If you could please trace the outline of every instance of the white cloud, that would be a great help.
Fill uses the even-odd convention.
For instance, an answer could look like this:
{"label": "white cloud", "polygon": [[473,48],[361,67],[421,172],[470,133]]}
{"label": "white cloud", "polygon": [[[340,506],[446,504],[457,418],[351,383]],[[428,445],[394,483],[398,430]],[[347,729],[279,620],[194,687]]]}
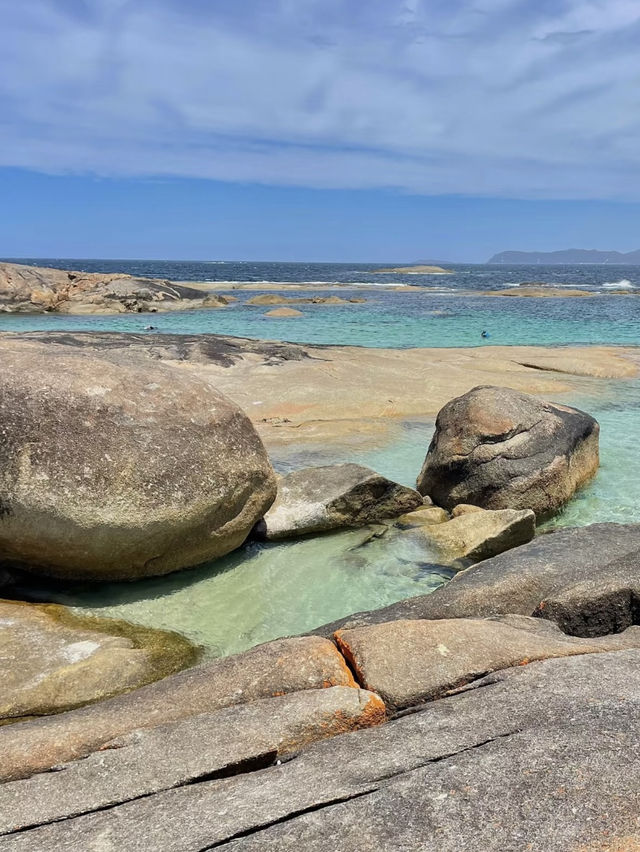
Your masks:
{"label": "white cloud", "polygon": [[30,0],[29,5],[0,0],[5,31],[0,66],[0,164],[57,172],[73,171],[112,175],[173,175],[320,187],[395,187],[410,192],[476,194],[516,197],[640,199],[640,113],[639,6],[636,0],[374,0],[348,4],[338,0],[95,0]]}

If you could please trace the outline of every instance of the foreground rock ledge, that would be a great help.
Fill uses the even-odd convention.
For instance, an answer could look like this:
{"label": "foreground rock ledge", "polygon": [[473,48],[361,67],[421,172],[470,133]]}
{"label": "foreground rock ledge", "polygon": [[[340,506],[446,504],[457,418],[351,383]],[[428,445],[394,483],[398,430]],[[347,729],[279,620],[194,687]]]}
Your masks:
{"label": "foreground rock ledge", "polygon": [[595,639],[581,639],[564,635],[554,624],[539,619],[520,616],[504,616],[501,620],[477,619],[417,620],[394,621],[366,627],[337,631],[335,637],[339,648],[351,664],[361,684],[380,695],[392,712],[438,698],[455,688],[473,681],[487,673],[548,658],[640,648],[640,627],[630,627],[624,633]]}
{"label": "foreground rock ledge", "polygon": [[[504,671],[481,682],[478,687],[441,700],[390,723],[318,743],[281,765],[216,780],[193,779],[193,783],[117,805],[123,779],[115,775],[114,806],[78,814],[72,800],[68,819],[12,834],[2,839],[2,852],[68,852],[78,849],[99,849],[105,852],[192,852],[217,847],[240,852],[353,852],[427,850],[442,852],[518,852],[527,848],[549,852],[619,852],[636,849],[640,843],[640,795],[637,782],[640,747],[636,724],[640,711],[640,652],[627,651],[550,660]],[[52,800],[44,796],[33,804],[33,819]]]}
{"label": "foreground rock ledge", "polygon": [[22,563],[27,569],[61,577],[91,579],[126,579],[163,574],[219,557],[240,546],[275,498],[275,477],[261,441],[245,414],[205,379],[170,366],[114,364],[72,347],[1,340],[0,348],[0,557]]}
{"label": "foreground rock ledge", "polygon": [[435,433],[417,483],[418,490],[449,511],[459,503],[476,505],[488,509],[532,509],[539,520],[553,515],[596,473],[599,462],[598,442],[599,426],[594,418],[574,408],[543,402],[536,398],[504,387],[480,386],[447,403],[438,414]]}
{"label": "foreground rock ledge", "polygon": [[58,764],[86,756],[112,740],[140,728],[148,728],[230,706],[307,689],[321,689],[334,686],[357,687],[343,658],[331,641],[314,637],[301,637],[270,642],[239,655],[213,661],[182,672],[130,693],[73,711],[0,729],[0,781],[24,778],[34,773],[45,771]]}

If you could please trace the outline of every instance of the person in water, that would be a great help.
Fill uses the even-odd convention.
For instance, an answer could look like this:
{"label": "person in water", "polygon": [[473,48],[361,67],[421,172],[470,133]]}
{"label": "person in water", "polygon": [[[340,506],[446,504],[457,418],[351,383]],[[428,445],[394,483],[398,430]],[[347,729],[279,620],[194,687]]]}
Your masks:
{"label": "person in water", "polygon": [[485,339],[489,338],[490,337],[490,333],[486,330],[483,330],[481,333],[481,337]]}

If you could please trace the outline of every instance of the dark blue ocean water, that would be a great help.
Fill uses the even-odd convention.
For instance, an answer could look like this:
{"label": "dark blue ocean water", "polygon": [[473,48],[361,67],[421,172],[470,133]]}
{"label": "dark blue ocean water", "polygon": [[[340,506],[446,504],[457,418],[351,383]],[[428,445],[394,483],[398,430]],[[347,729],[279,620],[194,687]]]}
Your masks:
{"label": "dark blue ocean water", "polygon": [[136,276],[164,278],[174,281],[220,282],[363,284],[408,284],[427,287],[438,286],[454,289],[486,290],[527,282],[544,282],[590,289],[613,288],[621,285],[640,287],[640,266],[602,265],[546,266],[542,265],[518,266],[475,264],[444,265],[455,274],[441,278],[431,275],[399,274],[376,274],[377,269],[410,265],[405,263],[374,264],[332,263],[296,263],[241,261],[206,261],[117,260],[54,258],[4,258],[3,260],[56,268],[93,272],[125,272]]}
{"label": "dark blue ocean water", "polygon": [[[149,315],[80,316],[50,315],[0,315],[0,330],[86,330],[142,332],[150,324],[163,333],[214,333],[302,342],[383,347],[451,347],[489,345],[554,345],[607,343],[640,345],[640,267],[612,266],[516,266],[456,265],[452,275],[376,274],[377,265],[227,262],[128,261],[33,258],[28,263],[87,271],[120,272],[180,281],[224,283],[239,300],[225,310],[197,310]],[[267,317],[267,308],[246,304],[257,291],[232,291],[235,283],[271,283],[344,285],[344,296],[355,296],[360,286],[365,303],[342,306],[302,305],[303,316],[296,319]],[[595,298],[553,298],[539,299],[485,296],[486,291],[539,282],[593,291]],[[410,284],[418,290],[394,292],[387,287]],[[336,294],[336,288],[311,294]],[[310,296],[304,290],[287,295]]]}

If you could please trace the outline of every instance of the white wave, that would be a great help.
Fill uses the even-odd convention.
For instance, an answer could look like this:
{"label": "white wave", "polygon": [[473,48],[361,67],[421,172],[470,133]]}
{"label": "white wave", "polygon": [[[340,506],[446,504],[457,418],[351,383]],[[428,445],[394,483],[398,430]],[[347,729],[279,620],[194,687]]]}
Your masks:
{"label": "white wave", "polygon": [[617,289],[630,290],[635,289],[635,285],[627,279],[622,279],[617,282],[606,282],[601,286],[606,289]]}

